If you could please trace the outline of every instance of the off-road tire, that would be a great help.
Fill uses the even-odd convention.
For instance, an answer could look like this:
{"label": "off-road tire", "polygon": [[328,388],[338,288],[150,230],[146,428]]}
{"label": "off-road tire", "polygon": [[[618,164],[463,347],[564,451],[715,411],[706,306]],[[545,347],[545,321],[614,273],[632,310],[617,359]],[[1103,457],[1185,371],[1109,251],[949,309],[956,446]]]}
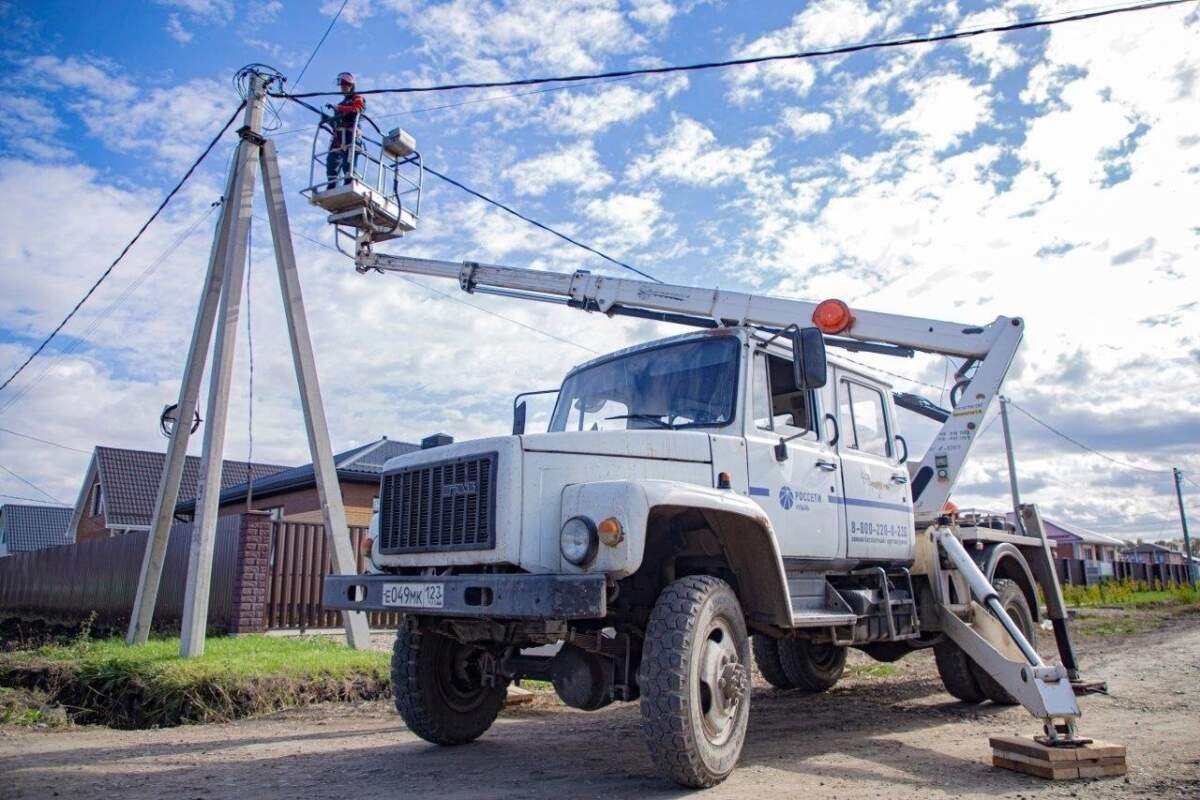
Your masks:
{"label": "off-road tire", "polygon": [[933,646],[938,673],[947,692],[960,701],[970,704],[980,703],[986,698],[974,676],[970,659],[960,647],[947,637]]}
{"label": "off-road tire", "polygon": [[777,689],[786,690],[796,688],[784,671],[780,656],[780,641],[761,633],[757,633],[752,636],[752,647],[755,665],[765,680]]}
{"label": "off-road tire", "polygon": [[847,655],[847,648],[828,643],[815,643],[807,639],[787,639],[779,641],[779,652],[781,664],[785,674],[795,688],[815,693],[823,692],[833,687],[843,674]]}
{"label": "off-road tire", "polygon": [[[724,581],[711,576],[688,576],[671,583],[660,593],[650,617],[638,676],[641,689],[640,706],[643,732],[652,758],[659,770],[680,784],[692,788],[707,788],[722,782],[736,766],[744,742],[750,706],[749,675],[751,652],[742,609],[732,588]],[[699,677],[705,649],[716,642],[729,649],[744,670],[744,692],[733,706],[722,741],[713,743],[705,731],[705,694]],[[712,639],[714,624],[723,627],[721,638]],[[709,709],[715,708],[711,696],[706,702]]]}
{"label": "off-road tire", "polygon": [[422,739],[440,745],[459,745],[473,741],[489,729],[504,705],[508,686],[503,683],[493,687],[475,686],[454,676],[449,666],[456,651],[450,648],[464,648],[460,643],[436,633],[402,627],[398,632],[393,651],[391,671],[395,705],[408,728]]}
{"label": "off-road tire", "polygon": [[[1013,620],[1029,642],[1036,648],[1036,628],[1028,601],[1018,584],[1008,579],[996,579],[992,582],[1000,601],[1001,605]],[[983,695],[992,702],[1003,705],[1015,705],[1019,702],[995,680],[973,661],[970,668]]]}

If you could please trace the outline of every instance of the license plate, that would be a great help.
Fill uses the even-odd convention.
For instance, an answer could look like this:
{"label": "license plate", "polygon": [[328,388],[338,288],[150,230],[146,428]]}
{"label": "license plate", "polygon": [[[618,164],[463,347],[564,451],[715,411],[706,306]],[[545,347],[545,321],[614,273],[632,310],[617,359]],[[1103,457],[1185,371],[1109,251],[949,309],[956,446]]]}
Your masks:
{"label": "license plate", "polygon": [[385,583],[382,592],[382,605],[390,607],[419,608],[442,608],[444,604],[444,583]]}

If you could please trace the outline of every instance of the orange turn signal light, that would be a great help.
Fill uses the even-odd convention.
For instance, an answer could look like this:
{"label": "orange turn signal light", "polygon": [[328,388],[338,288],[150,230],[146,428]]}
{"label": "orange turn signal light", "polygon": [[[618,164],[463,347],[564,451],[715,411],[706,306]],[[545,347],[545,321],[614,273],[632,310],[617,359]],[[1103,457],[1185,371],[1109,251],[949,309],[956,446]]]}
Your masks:
{"label": "orange turn signal light", "polygon": [[601,521],[597,526],[597,534],[600,541],[607,546],[614,547],[620,543],[623,539],[623,529],[619,520],[614,517],[610,517]]}
{"label": "orange turn signal light", "polygon": [[943,507],[943,514],[948,516],[952,516],[958,513],[958,508],[956,504],[951,501],[946,501]]}
{"label": "orange turn signal light", "polygon": [[837,334],[848,330],[853,324],[855,320],[847,304],[841,300],[833,299],[827,299],[818,304],[813,313],[812,320],[815,326],[825,334]]}

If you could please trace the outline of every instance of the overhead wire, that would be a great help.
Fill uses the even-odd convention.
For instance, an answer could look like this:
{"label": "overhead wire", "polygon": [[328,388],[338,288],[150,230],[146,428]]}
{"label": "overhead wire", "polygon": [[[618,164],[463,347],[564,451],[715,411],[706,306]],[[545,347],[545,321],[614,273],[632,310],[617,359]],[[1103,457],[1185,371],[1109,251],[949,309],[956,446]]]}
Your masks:
{"label": "overhead wire", "polygon": [[[222,203],[224,199],[219,199],[209,205],[207,209],[177,238],[147,265],[145,269],[122,292],[92,320],[82,333],[74,337],[62,350],[61,355],[68,355],[76,351],[111,315],[114,311],[125,303],[132,295],[204,222]],[[53,361],[44,364],[39,372],[25,384],[15,388],[0,408],[1,415],[19,402],[35,387],[42,381],[51,368]]]}
{"label": "overhead wire", "polygon": [[[0,493],[0,497],[8,498],[13,500],[17,500],[30,502],[45,505],[49,505],[46,500],[39,498],[35,498],[2,493]],[[56,501],[55,502],[59,505],[65,505]]]}
{"label": "overhead wire", "polygon": [[150,216],[112,262],[93,283],[84,295],[37,347],[0,385],[0,393],[43,351],[109,276],[143,234],[165,208],[201,164],[232,125],[245,105],[244,100],[164,198]]}
{"label": "overhead wire", "polygon": [[[586,351],[596,355],[601,355],[600,351],[550,332],[536,327],[483,307],[465,301],[451,294],[429,286],[407,276],[395,274],[400,278],[431,293],[486,314],[500,319],[551,339]],[[327,243],[299,231],[293,230],[294,234],[318,246],[339,254],[342,252]]]}
{"label": "overhead wire", "polygon": [[571,237],[520,212],[501,202],[467,186],[460,182],[426,165],[424,170],[443,181],[452,185],[480,199],[485,201],[518,218],[563,240],[597,256],[609,262],[657,283],[663,283],[658,278],[632,265],[617,259],[593,247]]}
{"label": "overhead wire", "polygon": [[60,505],[67,505],[60,500],[44,490],[36,484],[20,475],[4,465],[0,464],[0,469],[19,480]]}
{"label": "overhead wire", "polygon": [[[1075,13],[1053,18],[1038,18],[976,28],[961,29],[943,33],[873,41],[812,50],[687,64],[608,71],[604,72],[507,80],[386,88],[360,91],[359,94],[402,94],[439,92],[463,89],[498,88],[535,85],[550,83],[573,83],[610,78],[655,75],[717,69],[784,61],[792,61],[851,54],[861,52],[944,42],[984,35],[1047,27],[1121,14],[1145,11],[1188,3],[1195,0],[1157,0],[1152,2]],[[278,93],[274,95],[302,98],[328,96],[335,92],[313,92],[296,94]]]}
{"label": "overhead wire", "polygon": [[1010,405],[1032,420],[1052,433],[1081,449],[1094,454],[1120,466],[1133,469],[1152,474],[1165,474],[1171,470],[1152,469],[1121,460],[1087,445],[1059,430],[1042,420],[1014,401],[1009,400]]}
{"label": "overhead wire", "polygon": [[0,433],[4,433],[47,445],[66,450],[89,455],[91,451],[85,450],[27,434],[3,427],[0,427]]}
{"label": "overhead wire", "polygon": [[308,68],[328,37],[347,5],[349,0],[343,0],[341,5],[333,16],[329,24],[322,35],[302,67],[293,85],[298,86],[303,78]]}

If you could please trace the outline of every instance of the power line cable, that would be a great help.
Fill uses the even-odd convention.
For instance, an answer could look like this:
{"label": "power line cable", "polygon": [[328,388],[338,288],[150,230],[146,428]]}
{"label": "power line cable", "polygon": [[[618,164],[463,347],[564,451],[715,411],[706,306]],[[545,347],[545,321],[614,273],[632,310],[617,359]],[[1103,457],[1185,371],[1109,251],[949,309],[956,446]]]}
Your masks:
{"label": "power line cable", "polygon": [[1038,424],[1079,448],[1099,456],[1111,462],[1124,467],[1154,474],[1164,474],[1170,470],[1157,470],[1144,467],[1123,461],[1091,447],[1064,433],[1037,417],[1014,401],[1010,400],[1009,404]]}
{"label": "power line cable", "polygon": [[[224,200],[215,201],[173,242],[147,265],[140,275],[136,278],[103,310],[93,319],[82,333],[72,339],[61,351],[60,356],[69,355],[74,352],[95,333],[117,308],[123,305],[142,284],[195,232]],[[35,376],[22,386],[15,388],[4,404],[0,408],[1,415],[19,402],[45,378],[54,362],[46,362]]]}
{"label": "power line cable", "polygon": [[164,198],[155,210],[115,259],[103,272],[65,317],[28,357],[25,361],[10,374],[0,386],[0,393],[43,351],[112,272],[148,228],[187,181],[232,125],[246,103],[243,101],[208,145]]}
{"label": "power line cable", "polygon": [[294,85],[298,86],[311,63],[323,45],[347,5],[349,0],[343,0],[342,4],[334,15],[326,29],[306,61],[296,79]]}
{"label": "power line cable", "polygon": [[496,206],[506,212],[567,242],[583,249],[612,263],[657,283],[663,282],[645,271],[619,260],[591,246],[577,240],[517,211],[509,206],[477,191],[446,175],[437,171],[425,165],[424,170],[438,178],[478,198]]}
{"label": "power line cable", "polygon": [[90,454],[91,451],[89,451],[30,435],[6,428],[0,426],[0,432],[6,433],[15,436],[58,448],[79,453]]}
{"label": "power line cable", "polygon": [[[1051,26],[1094,19],[1119,14],[1143,11],[1183,4],[1195,0],[1159,0],[1153,2],[1082,12],[1054,18],[1041,18],[979,28],[957,30],[941,34],[929,34],[898,39],[882,40],[807,51],[688,64],[612,71],[597,73],[507,80],[363,90],[358,94],[401,94],[439,92],[461,89],[499,88],[554,83],[573,83],[610,78],[654,75],[725,68],[783,61],[801,60],[957,40],[988,34],[996,34]],[[299,94],[280,93],[274,95],[302,98],[329,96],[335,92],[315,92]]]}
{"label": "power line cable", "polygon": [[[31,502],[43,505],[49,505],[44,499],[36,498],[0,493],[0,497],[8,498],[13,500],[17,500]],[[65,506],[67,504],[57,503],[56,504]]]}
{"label": "power line cable", "polygon": [[60,500],[44,490],[33,482],[23,477],[0,463],[0,470],[3,470],[19,480],[23,483],[31,487],[60,505],[67,505]]}

